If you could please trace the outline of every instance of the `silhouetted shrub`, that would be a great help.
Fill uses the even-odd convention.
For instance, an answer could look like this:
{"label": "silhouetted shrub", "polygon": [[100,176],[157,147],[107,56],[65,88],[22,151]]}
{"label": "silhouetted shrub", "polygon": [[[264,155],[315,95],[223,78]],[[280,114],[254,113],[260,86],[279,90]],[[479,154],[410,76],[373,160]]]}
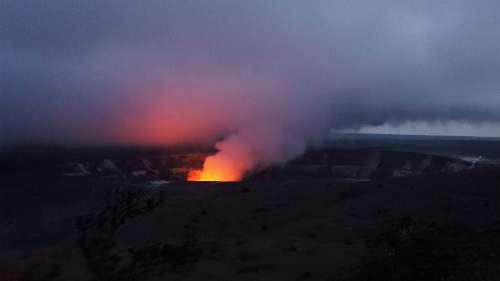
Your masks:
{"label": "silhouetted shrub", "polygon": [[146,198],[147,192],[144,188],[133,185],[128,185],[120,188],[110,189],[106,190],[105,206],[103,210],[96,212],[91,212],[85,216],[81,216],[76,219],[76,225],[79,232],[78,245],[90,271],[94,276],[96,280],[108,281],[113,280],[133,280],[133,272],[126,271],[127,266],[120,268],[119,263],[122,258],[113,250],[116,246],[116,241],[115,236],[119,228],[128,219],[147,213],[151,211],[164,201],[162,191],[158,199]]}

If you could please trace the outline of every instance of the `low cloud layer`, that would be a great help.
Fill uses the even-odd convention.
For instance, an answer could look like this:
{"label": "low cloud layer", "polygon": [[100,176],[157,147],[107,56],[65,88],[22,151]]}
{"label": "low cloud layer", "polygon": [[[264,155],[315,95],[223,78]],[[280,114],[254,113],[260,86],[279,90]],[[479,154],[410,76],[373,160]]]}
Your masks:
{"label": "low cloud layer", "polygon": [[[500,2],[462,1],[458,2],[418,1],[403,3],[392,1],[70,1],[11,1],[0,2],[0,105],[0,143],[49,142],[73,144],[127,143],[172,144],[184,142],[211,143],[224,138],[254,136],[245,140],[256,156],[261,153],[274,155],[268,162],[278,161],[300,151],[305,144],[322,138],[331,129],[351,129],[409,122],[455,122],[495,124],[500,130]],[[258,144],[263,142],[274,148],[271,154]]]}

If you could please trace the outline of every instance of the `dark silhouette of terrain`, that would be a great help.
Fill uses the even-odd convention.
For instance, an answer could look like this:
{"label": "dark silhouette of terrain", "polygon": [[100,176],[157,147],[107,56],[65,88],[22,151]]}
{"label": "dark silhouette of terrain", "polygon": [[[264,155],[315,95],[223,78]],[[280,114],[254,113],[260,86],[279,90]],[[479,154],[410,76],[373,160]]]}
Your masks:
{"label": "dark silhouette of terrain", "polygon": [[[284,164],[248,174],[242,182],[185,182],[182,176],[186,169],[200,166],[204,157],[214,151],[193,149],[181,151],[162,148],[21,148],[2,152],[0,202],[0,280],[324,280],[498,280],[500,275],[500,170],[496,156],[499,140],[473,140],[473,147],[465,140],[381,140],[369,140],[333,140],[319,147],[308,149],[303,155]],[[74,166],[83,165],[87,173],[76,176]]]}

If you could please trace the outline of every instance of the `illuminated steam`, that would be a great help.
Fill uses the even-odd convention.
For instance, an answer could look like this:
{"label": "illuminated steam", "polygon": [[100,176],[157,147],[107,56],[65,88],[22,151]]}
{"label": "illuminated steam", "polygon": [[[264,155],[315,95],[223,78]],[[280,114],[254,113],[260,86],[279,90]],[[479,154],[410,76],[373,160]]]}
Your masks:
{"label": "illuminated steam", "polygon": [[356,129],[421,122],[458,122],[453,133],[459,135],[465,131],[459,124],[491,124],[492,131],[500,132],[500,28],[500,1],[409,1],[141,1],[0,1],[0,146],[26,143],[91,144],[142,144],[169,145],[187,143],[215,145],[219,153],[207,159],[202,177],[232,180],[238,180],[246,171],[285,161],[303,151],[305,145],[319,141],[332,129]]}
{"label": "illuminated steam", "polygon": [[237,181],[241,179],[247,171],[264,168],[271,164],[280,163],[289,159],[303,152],[305,145],[304,141],[283,132],[264,132],[258,131],[247,131],[230,135],[223,140],[215,144],[216,149],[220,151],[212,156],[207,157],[202,170],[195,170],[190,173],[188,180],[214,181]]}

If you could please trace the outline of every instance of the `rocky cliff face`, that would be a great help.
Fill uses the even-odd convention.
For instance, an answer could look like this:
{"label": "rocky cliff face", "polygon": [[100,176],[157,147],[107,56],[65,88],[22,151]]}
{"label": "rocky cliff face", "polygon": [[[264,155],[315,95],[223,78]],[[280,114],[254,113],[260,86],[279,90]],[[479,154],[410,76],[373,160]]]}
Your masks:
{"label": "rocky cliff face", "polygon": [[128,177],[135,178],[172,180],[182,180],[186,178],[189,169],[194,168],[201,168],[204,160],[209,154],[203,153],[188,153],[186,154],[173,154],[169,155],[165,154],[156,156],[141,156],[122,159],[104,159],[96,161],[72,162],[66,164],[64,168],[64,175],[70,177],[106,176],[128,178]]}
{"label": "rocky cliff face", "polygon": [[431,174],[449,172],[457,172],[466,169],[484,166],[499,166],[500,163],[491,160],[487,160],[480,157],[473,157],[443,156],[430,153],[402,151],[398,150],[368,149],[347,149],[338,148],[334,149],[324,149],[320,151],[310,152],[292,162],[289,168],[292,172],[298,175],[318,175],[329,176],[337,178],[343,178],[364,180],[368,179],[391,178],[415,176],[425,174]]}
{"label": "rocky cliff face", "polygon": [[[303,155],[291,161],[279,170],[280,176],[317,176],[333,178],[366,180],[370,179],[395,178],[447,172],[456,172],[466,169],[490,165],[500,166],[499,163],[479,157],[471,157],[445,156],[422,152],[414,152],[398,150],[330,148],[326,149],[317,149],[308,151]],[[65,164],[64,175],[70,177],[91,177],[100,176],[130,178],[157,179],[173,181],[186,180],[188,172],[192,169],[198,169],[202,167],[205,159],[210,153],[186,153],[179,154],[142,155],[121,159],[105,159],[94,161],[73,162]],[[266,179],[273,178],[275,174],[267,172]]]}

